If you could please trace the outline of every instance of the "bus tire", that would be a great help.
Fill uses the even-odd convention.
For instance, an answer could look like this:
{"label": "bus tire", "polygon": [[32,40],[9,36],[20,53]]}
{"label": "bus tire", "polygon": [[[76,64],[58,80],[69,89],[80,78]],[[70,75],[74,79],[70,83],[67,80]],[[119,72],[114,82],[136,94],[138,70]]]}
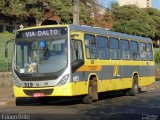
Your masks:
{"label": "bus tire", "polygon": [[88,89],[88,93],[83,99],[83,103],[88,104],[92,103],[93,101],[97,101],[98,99],[97,86],[97,81],[95,80],[90,80],[89,83]]}
{"label": "bus tire", "polygon": [[136,96],[139,92],[138,80],[138,76],[136,74],[133,78],[132,87],[129,91],[130,92],[128,92],[130,96]]}

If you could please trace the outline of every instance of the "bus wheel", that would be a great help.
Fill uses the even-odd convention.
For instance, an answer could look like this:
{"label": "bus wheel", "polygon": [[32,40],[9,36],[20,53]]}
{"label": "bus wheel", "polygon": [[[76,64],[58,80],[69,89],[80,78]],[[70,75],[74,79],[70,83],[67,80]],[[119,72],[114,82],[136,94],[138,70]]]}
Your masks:
{"label": "bus wheel", "polygon": [[83,103],[88,104],[92,103],[93,101],[97,101],[98,99],[97,86],[97,81],[95,80],[90,80],[89,83],[88,89],[88,93],[83,99]]}
{"label": "bus wheel", "polygon": [[128,93],[129,93],[130,96],[135,96],[139,93],[138,80],[138,76],[135,75],[133,78],[132,88],[130,89]]}

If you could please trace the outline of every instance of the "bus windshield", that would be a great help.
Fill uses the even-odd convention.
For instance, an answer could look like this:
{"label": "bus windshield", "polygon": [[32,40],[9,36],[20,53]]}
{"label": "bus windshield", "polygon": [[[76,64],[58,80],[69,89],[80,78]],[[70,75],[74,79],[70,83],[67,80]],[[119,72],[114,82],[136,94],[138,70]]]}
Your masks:
{"label": "bus windshield", "polygon": [[67,63],[67,43],[66,45],[67,40],[66,39],[63,39],[59,40],[49,40],[33,41],[25,42],[27,41],[22,41],[16,42],[16,70],[20,73],[31,73],[35,72],[42,73],[50,73],[59,71],[66,67]]}
{"label": "bus windshield", "polygon": [[62,38],[50,37],[46,37],[46,40],[44,36],[43,35],[43,39],[41,38],[26,38],[29,40],[27,40],[24,38],[17,38],[15,43],[16,47],[16,63],[15,70],[20,73],[28,74],[39,73],[51,73],[58,72],[62,70],[66,67],[68,62],[67,60],[68,56],[67,51],[67,37]]}

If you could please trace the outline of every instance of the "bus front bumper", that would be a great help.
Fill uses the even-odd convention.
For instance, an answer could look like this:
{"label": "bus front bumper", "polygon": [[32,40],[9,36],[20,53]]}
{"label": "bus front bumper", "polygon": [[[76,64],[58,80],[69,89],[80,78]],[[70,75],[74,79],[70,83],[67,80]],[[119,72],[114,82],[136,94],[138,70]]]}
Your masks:
{"label": "bus front bumper", "polygon": [[[38,93],[40,95],[45,96],[71,96],[73,95],[71,90],[72,88],[71,84],[69,83],[67,84],[62,86],[50,87],[33,88],[26,88],[18,87],[14,85],[13,84],[13,89],[14,97],[35,97],[34,94]],[[38,96],[40,97],[42,96]]]}

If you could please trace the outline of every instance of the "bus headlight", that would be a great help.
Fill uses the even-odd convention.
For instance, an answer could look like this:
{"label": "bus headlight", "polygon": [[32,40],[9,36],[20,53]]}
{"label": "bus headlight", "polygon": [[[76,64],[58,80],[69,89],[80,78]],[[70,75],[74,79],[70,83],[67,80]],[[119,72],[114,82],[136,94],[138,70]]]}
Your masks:
{"label": "bus headlight", "polygon": [[64,85],[67,81],[69,77],[69,74],[68,74],[64,76],[63,77],[60,81],[59,81],[57,85],[59,86]]}
{"label": "bus headlight", "polygon": [[20,87],[20,85],[16,79],[14,77],[13,79],[13,85],[18,86],[16,87]]}

